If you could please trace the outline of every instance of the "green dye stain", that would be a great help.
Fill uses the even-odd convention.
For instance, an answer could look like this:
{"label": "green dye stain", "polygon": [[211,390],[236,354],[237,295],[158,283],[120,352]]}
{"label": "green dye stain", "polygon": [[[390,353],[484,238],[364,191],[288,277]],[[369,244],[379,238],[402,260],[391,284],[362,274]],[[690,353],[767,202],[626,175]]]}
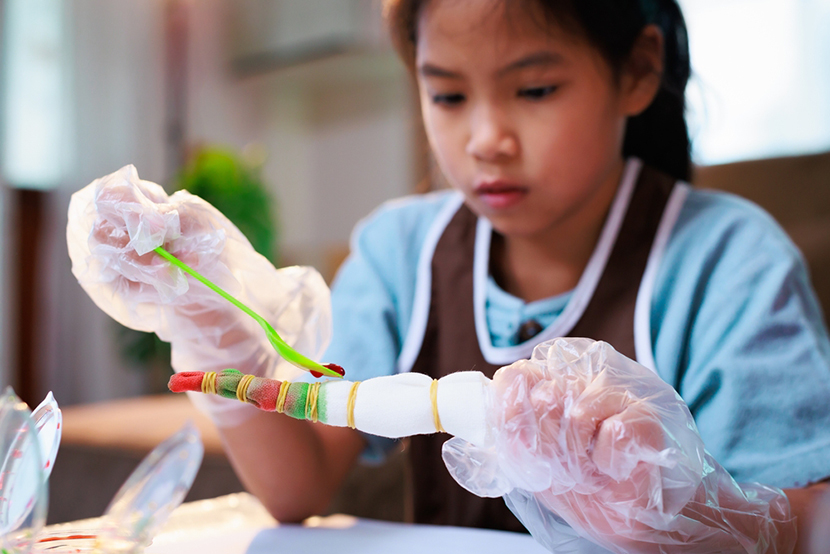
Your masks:
{"label": "green dye stain", "polygon": [[234,369],[224,369],[217,377],[217,393],[224,398],[237,399],[236,390],[239,382],[244,375],[239,371]]}
{"label": "green dye stain", "polygon": [[317,405],[318,417],[318,421],[322,423],[327,423],[327,414],[326,407],[327,409],[326,392],[327,388],[324,382],[321,386],[319,390]]}
{"label": "green dye stain", "polygon": [[297,419],[305,419],[305,405],[309,384],[307,383],[291,383],[288,390],[284,410],[285,414]]}

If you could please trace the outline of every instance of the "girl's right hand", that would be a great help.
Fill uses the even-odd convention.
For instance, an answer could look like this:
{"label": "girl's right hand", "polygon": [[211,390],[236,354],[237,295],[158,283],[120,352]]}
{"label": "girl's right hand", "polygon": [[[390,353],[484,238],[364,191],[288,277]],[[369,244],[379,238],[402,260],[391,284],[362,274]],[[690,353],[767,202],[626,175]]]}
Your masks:
{"label": "girl's right hand", "polygon": [[[230,367],[261,376],[284,379],[295,378],[301,372],[280,358],[257,323],[217,294],[191,278],[152,251],[155,247],[163,247],[268,320],[288,343],[311,358],[320,356],[328,343],[331,332],[329,291],[321,276],[311,268],[294,267],[277,270],[266,258],[255,252],[246,238],[227,218],[207,202],[183,190],[169,196],[157,184],[140,180],[134,167],[128,166],[96,181],[74,194],[70,203],[67,239],[73,273],[96,304],[119,323],[134,329],[155,333],[172,346],[172,367],[177,371],[217,371]],[[249,406],[219,398],[210,398],[210,411],[218,423],[232,425],[241,422],[230,413],[248,412]]]}

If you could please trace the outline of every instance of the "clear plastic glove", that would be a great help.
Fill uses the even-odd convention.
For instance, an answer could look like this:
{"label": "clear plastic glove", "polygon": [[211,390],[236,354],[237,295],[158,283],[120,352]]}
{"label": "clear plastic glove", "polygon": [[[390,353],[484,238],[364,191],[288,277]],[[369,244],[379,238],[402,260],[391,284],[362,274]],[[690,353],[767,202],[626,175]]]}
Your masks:
{"label": "clear plastic glove", "polygon": [[756,484],[740,485],[706,452],[688,408],[676,391],[650,370],[616,352],[609,344],[585,339],[558,339],[537,345],[530,360],[522,360],[499,370],[494,376],[489,411],[493,433],[488,448],[477,448],[457,438],[444,443],[443,458],[451,474],[463,487],[480,496],[505,496],[506,503],[540,543],[555,552],[675,553],[791,553],[797,532],[788,500],[781,490]]}
{"label": "clear plastic glove", "polygon": [[[160,245],[268,320],[287,343],[309,357],[320,357],[331,337],[330,293],[320,274],[310,267],[291,267],[278,270],[264,257],[255,252],[243,234],[213,206],[184,190],[168,196],[158,184],[141,180],[131,164],[73,194],[69,208],[67,239],[73,274],[98,307],[126,327],[154,333],[171,344],[174,371],[219,371],[227,367],[269,378],[290,380],[303,373],[280,358],[256,322],[204,285],[188,277],[152,251]],[[240,402],[200,394],[196,405],[207,410],[219,426],[237,425],[256,409]]]}

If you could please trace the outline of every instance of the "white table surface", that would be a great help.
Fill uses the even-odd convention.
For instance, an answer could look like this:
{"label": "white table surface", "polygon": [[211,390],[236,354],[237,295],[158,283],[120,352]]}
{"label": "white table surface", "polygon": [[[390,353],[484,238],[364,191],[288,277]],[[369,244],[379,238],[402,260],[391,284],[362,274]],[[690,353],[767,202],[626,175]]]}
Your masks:
{"label": "white table surface", "polygon": [[331,552],[341,554],[357,553],[434,554],[473,552],[477,554],[505,553],[542,554],[548,552],[527,535],[496,531],[451,527],[404,524],[361,519],[343,515],[336,515],[323,518],[312,518],[303,524],[279,524],[271,518],[255,498],[246,493],[183,505],[172,515],[169,523],[146,550],[146,554],[267,554],[304,552],[318,554]]}
{"label": "white table surface", "polygon": [[146,550],[146,554],[201,554],[213,552],[227,554],[321,553],[402,554],[454,554],[472,552],[479,554],[504,553],[541,554],[548,553],[529,536],[505,532],[462,528],[401,524],[355,519],[348,525],[340,528],[330,527],[312,527],[297,525],[280,525],[270,528],[201,533],[197,535],[168,540],[161,536]]}
{"label": "white table surface", "polygon": [[[173,512],[162,530],[145,550],[145,554],[266,554],[295,553],[323,554],[327,553],[396,554],[454,554],[470,552],[477,554],[543,554],[547,551],[527,535],[506,532],[453,527],[404,524],[361,519],[345,515],[311,518],[303,524],[278,524],[252,495],[241,493],[212,499],[183,504]],[[94,527],[95,519],[50,526],[49,531],[65,533]]]}

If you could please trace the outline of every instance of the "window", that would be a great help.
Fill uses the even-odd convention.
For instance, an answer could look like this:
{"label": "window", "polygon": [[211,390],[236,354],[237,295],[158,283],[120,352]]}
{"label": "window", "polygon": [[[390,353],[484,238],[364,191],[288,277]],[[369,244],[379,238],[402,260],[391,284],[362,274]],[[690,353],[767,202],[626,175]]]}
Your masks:
{"label": "window", "polygon": [[57,185],[60,178],[64,153],[62,139],[64,114],[63,97],[62,45],[63,27],[61,0],[6,0],[2,20],[2,87],[2,135],[3,139],[0,166],[5,181],[13,186],[45,188]]}
{"label": "window", "polygon": [[816,152],[830,150],[830,6],[830,0],[679,0],[688,25],[693,75],[688,91],[690,128],[695,162],[706,165],[741,160]]}

